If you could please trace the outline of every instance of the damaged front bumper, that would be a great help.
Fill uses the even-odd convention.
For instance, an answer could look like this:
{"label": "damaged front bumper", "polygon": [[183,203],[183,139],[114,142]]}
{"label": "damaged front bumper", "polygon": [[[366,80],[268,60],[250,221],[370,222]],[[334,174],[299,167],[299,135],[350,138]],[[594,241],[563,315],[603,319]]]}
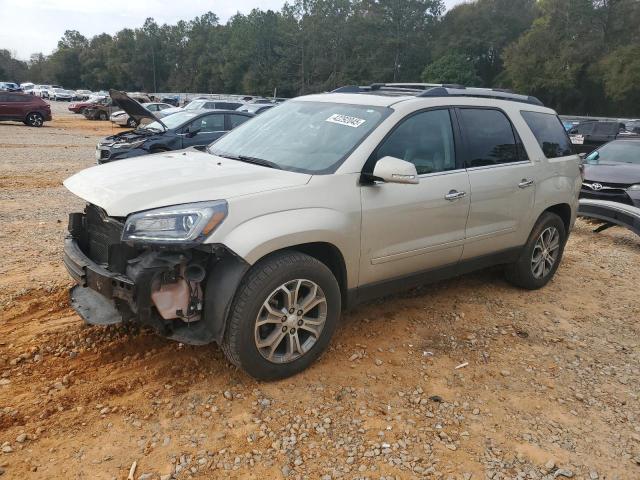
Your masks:
{"label": "damaged front bumper", "polygon": [[63,261],[70,275],[77,284],[70,291],[71,306],[88,324],[103,325],[130,322],[148,326],[162,336],[188,344],[200,345],[222,340],[229,310],[238,285],[250,266],[245,261],[221,245],[208,245],[165,248],[137,246],[121,241],[122,224],[120,220],[108,217],[96,206],[88,206],[84,213],[70,214],[69,229],[70,235],[65,239]]}

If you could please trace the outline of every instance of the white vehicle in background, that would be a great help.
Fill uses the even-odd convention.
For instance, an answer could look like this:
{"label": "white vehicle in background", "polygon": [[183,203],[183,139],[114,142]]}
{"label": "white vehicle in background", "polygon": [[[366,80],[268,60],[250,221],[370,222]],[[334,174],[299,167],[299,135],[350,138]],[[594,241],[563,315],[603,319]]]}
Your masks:
{"label": "white vehicle in background", "polygon": [[63,88],[58,88],[54,87],[48,91],[48,98],[52,100],[59,101],[72,101],[74,97],[75,93],[73,91],[67,90]]}
{"label": "white vehicle in background", "polygon": [[51,85],[47,85],[37,84],[39,85],[35,85],[32,91],[32,94],[38,96],[42,98],[47,98],[47,93],[50,88],[52,88]]}
{"label": "white vehicle in background", "polygon": [[89,90],[83,89],[79,89],[74,91],[74,99],[77,100],[85,100],[91,97],[94,93]]}
{"label": "white vehicle in background", "polygon": [[43,98],[52,99],[55,92],[55,89],[62,89],[62,87],[58,85],[48,85],[47,88],[42,91],[42,93],[41,97]]}
{"label": "white vehicle in background", "polygon": [[25,94],[33,94],[33,89],[35,88],[35,84],[34,84],[30,82],[24,82],[26,83],[21,83],[20,86]]}
{"label": "white vehicle in background", "polygon": [[[120,126],[132,128],[138,126],[136,120],[132,118],[122,109],[111,114],[110,118],[111,122]],[[173,108],[173,106],[165,103],[157,102],[152,102],[148,103],[140,103],[147,110],[154,113],[155,117],[162,118],[161,112]]]}

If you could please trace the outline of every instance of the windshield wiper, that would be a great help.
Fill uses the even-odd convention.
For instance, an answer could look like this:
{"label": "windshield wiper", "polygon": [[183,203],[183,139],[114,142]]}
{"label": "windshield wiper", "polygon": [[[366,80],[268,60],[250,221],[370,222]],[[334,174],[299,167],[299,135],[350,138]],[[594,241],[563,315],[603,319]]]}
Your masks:
{"label": "windshield wiper", "polygon": [[279,165],[273,162],[263,159],[255,157],[241,155],[223,154],[215,154],[221,157],[253,164],[276,169],[282,169]]}

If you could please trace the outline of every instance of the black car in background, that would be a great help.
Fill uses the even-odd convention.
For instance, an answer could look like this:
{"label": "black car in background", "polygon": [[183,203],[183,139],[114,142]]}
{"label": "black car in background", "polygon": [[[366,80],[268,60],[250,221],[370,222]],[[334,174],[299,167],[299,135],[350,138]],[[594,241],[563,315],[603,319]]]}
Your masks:
{"label": "black car in background", "polygon": [[569,133],[574,149],[577,153],[589,153],[608,142],[621,138],[628,137],[636,137],[640,138],[640,135],[627,131],[625,123],[616,121],[601,121],[595,120],[593,121],[586,121],[579,124],[570,129]]}
{"label": "black car in background", "polygon": [[165,117],[161,120],[123,92],[112,90],[109,96],[139,125],[151,121],[147,124],[134,130],[121,133],[107,137],[98,143],[96,151],[96,158],[98,163],[102,163],[149,154],[194,147],[206,146],[216,140],[224,134],[253,117],[250,113],[222,110],[209,110],[181,111]]}
{"label": "black car in background", "polygon": [[606,144],[586,156],[584,162],[584,178],[580,194],[580,198],[612,201],[629,205],[640,207],[640,138],[636,139],[621,139]]}

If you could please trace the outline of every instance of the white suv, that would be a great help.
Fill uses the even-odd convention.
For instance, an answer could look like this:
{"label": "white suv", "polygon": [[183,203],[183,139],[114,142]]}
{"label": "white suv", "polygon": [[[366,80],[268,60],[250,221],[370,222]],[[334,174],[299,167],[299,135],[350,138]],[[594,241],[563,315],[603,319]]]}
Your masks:
{"label": "white suv", "polygon": [[346,87],[335,92],[298,98],[273,108],[228,133],[204,151],[188,149],[98,166],[83,171],[64,181],[68,189],[88,202],[85,212],[71,214],[64,262],[78,285],[71,290],[72,305],[87,322],[100,325],[132,320],[152,327],[165,337],[191,344],[220,343],[229,360],[258,379],[276,379],[299,372],[315,360],[327,346],[344,308],[372,298],[491,265],[504,264],[508,280],[522,288],[541,288],[554,276],[575,218],[581,177],[578,158],[557,115],[534,98],[486,89],[424,85],[375,85],[369,87]]}

